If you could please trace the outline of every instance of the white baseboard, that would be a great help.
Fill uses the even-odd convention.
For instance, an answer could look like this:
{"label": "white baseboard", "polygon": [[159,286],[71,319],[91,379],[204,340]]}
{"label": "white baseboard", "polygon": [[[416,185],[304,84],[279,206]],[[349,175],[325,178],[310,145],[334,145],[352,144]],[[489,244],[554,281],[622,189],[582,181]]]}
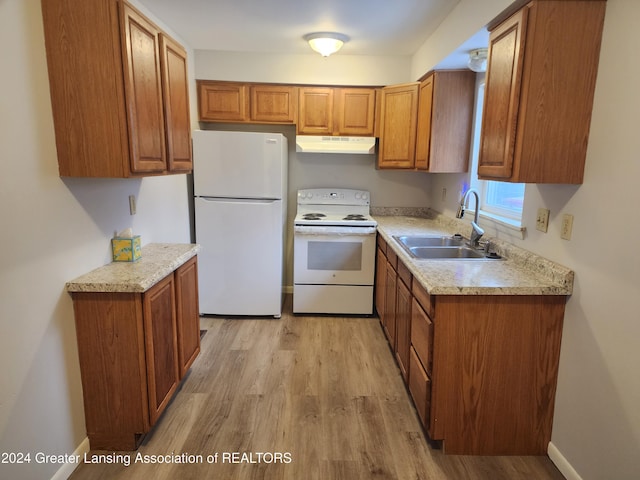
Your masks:
{"label": "white baseboard", "polygon": [[[55,474],[50,480],[67,480],[78,465],[78,463],[67,463],[61,466]],[[80,458],[84,458],[84,454],[90,452],[90,446],[88,437],[85,438],[72,454],[75,456],[80,456]]]}
{"label": "white baseboard", "polygon": [[558,469],[567,480],[582,480],[582,478],[554,444],[551,441],[548,446],[547,454],[552,461]]}

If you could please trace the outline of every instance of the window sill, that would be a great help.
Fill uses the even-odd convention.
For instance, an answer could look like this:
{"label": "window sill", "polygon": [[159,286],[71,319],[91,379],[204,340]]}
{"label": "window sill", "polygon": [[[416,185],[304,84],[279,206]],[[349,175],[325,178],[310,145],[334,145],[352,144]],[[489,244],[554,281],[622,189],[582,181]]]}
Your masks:
{"label": "window sill", "polygon": [[[520,221],[510,219],[480,210],[479,217],[483,220],[482,225],[489,235],[489,230],[492,230],[496,232],[492,236],[501,236],[500,233],[508,235],[508,236],[520,239],[524,239],[526,231],[526,227],[522,225]],[[466,210],[470,218],[475,213],[471,210]]]}
{"label": "window sill", "polygon": [[526,227],[522,226],[520,221],[510,219],[486,212],[481,210],[479,215],[485,222],[490,224],[496,231],[508,234],[509,236],[513,236],[519,239],[524,239],[526,231]]}

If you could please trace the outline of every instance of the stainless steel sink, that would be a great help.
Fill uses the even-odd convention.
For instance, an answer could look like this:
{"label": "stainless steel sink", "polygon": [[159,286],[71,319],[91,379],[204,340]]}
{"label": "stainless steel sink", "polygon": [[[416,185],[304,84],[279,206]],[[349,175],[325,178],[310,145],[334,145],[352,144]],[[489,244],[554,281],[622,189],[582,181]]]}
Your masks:
{"label": "stainless steel sink", "polygon": [[461,236],[396,236],[395,239],[402,245],[409,248],[416,247],[433,247],[456,246],[462,246],[464,243],[464,238]]}
{"label": "stainless steel sink", "polygon": [[395,236],[394,239],[413,257],[419,259],[432,259],[451,260],[460,259],[464,260],[477,259],[497,259],[502,258],[496,255],[487,258],[484,251],[475,249],[468,246],[462,236],[457,235],[455,236]]}
{"label": "stainless steel sink", "polygon": [[484,252],[475,250],[469,247],[462,246],[456,247],[446,247],[411,247],[408,249],[410,254],[417,258],[426,259],[485,259]]}

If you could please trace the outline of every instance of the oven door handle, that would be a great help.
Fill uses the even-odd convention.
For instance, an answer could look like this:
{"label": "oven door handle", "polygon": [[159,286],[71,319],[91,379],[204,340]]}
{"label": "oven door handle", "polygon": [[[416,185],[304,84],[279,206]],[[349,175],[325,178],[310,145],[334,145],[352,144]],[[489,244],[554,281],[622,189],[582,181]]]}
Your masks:
{"label": "oven door handle", "polygon": [[376,227],[374,226],[361,227],[353,226],[314,226],[294,225],[294,234],[321,236],[332,235],[342,236],[340,235],[351,235],[349,236],[358,235],[372,235],[376,233]]}

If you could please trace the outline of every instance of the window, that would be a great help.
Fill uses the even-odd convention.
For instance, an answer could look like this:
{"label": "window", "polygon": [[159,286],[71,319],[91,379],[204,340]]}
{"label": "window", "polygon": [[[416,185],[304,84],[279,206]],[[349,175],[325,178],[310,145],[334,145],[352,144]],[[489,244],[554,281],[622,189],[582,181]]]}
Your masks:
{"label": "window", "polygon": [[[503,221],[507,223],[520,225],[521,221],[525,188],[525,184],[480,180],[472,173],[471,186],[480,192],[480,214],[494,218],[499,221]],[[485,85],[484,78],[478,84],[476,95],[476,108],[474,122],[474,135],[472,149],[472,172],[476,172],[478,163],[480,136]]]}

